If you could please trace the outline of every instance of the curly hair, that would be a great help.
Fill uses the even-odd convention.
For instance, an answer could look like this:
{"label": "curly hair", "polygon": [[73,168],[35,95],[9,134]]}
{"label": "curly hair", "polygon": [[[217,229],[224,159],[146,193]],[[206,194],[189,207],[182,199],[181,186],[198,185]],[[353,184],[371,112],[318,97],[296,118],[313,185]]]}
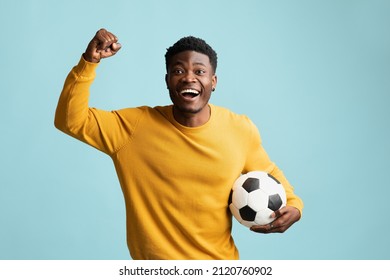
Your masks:
{"label": "curly hair", "polygon": [[165,57],[166,68],[168,72],[168,66],[173,56],[181,52],[186,51],[195,51],[204,54],[208,56],[214,73],[216,72],[217,64],[217,53],[213,50],[211,46],[209,45],[202,39],[191,36],[182,38],[173,45],[167,49]]}

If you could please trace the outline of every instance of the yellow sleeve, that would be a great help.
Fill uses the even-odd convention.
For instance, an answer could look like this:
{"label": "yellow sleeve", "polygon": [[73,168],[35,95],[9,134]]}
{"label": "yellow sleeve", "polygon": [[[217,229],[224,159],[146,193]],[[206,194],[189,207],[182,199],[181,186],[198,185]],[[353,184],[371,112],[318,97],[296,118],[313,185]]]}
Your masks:
{"label": "yellow sleeve", "polygon": [[272,162],[267,153],[262,145],[261,138],[258,130],[252,122],[252,140],[250,144],[249,143],[248,159],[245,172],[256,170],[264,171],[270,174],[278,180],[283,186],[286,192],[287,201],[287,205],[292,206],[298,209],[302,215],[303,205],[303,200],[294,193],[294,189],[287,179],[284,174],[273,161]]}
{"label": "yellow sleeve", "polygon": [[67,134],[92,146],[110,155],[115,152],[128,141],[135,123],[129,119],[124,117],[121,111],[114,111],[110,112],[93,108],[89,108],[88,104],[90,89],[96,75],[96,69],[99,64],[87,62],[82,57],[78,64],[71,70],[66,79],[60,96],[55,115],[55,127]]}

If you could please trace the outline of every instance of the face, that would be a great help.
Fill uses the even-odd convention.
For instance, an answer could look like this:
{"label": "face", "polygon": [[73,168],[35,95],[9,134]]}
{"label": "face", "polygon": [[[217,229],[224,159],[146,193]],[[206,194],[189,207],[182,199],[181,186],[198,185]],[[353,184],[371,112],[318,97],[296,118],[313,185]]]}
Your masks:
{"label": "face", "polygon": [[212,90],[217,85],[217,78],[213,70],[208,56],[204,54],[193,51],[184,51],[173,56],[168,67],[168,71],[166,77],[166,83],[169,90],[170,97],[173,103],[175,120],[187,126],[190,120],[194,121],[199,125],[205,123],[209,119],[210,113],[208,105]]}

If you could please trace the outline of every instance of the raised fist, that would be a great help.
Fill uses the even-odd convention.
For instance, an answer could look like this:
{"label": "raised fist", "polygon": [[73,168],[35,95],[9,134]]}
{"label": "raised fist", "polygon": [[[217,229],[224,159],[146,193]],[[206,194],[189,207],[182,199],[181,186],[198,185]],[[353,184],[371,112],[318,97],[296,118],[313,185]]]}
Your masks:
{"label": "raised fist", "polygon": [[118,43],[118,39],[115,35],[108,31],[104,29],[100,29],[95,35],[88,45],[87,49],[83,55],[84,59],[90,62],[96,63],[100,62],[101,59],[113,56],[119,51],[121,47],[121,43]]}

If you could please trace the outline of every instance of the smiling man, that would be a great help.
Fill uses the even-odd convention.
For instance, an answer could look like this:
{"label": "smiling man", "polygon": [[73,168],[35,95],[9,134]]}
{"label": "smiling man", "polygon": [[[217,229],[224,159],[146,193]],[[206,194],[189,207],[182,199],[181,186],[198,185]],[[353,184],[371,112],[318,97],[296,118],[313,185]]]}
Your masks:
{"label": "smiling man", "polygon": [[89,88],[95,77],[95,71],[101,59],[115,55],[121,47],[116,36],[103,28],[96,33],[79,62],[68,75],[56,109],[55,126],[62,131],[104,152],[112,158],[124,196],[126,209],[127,243],[132,259],[239,259],[239,254],[231,235],[232,217],[227,205],[232,185],[240,174],[255,170],[263,170],[277,178],[285,188],[287,196],[287,206],[274,213],[277,219],[270,225],[251,227],[252,231],[262,233],[283,232],[300,219],[303,206],[301,199],[293,193],[293,189],[279,168],[270,160],[262,146],[258,130],[247,117],[208,103],[217,83],[217,54],[204,40],[193,37],[182,38],[166,51],[166,83],[173,105],[151,107],[145,106],[118,110],[110,112],[88,107]]}
{"label": "smiling man", "polygon": [[167,68],[166,81],[173,104],[173,113],[176,120],[180,123],[187,126],[192,127],[200,126],[208,121],[210,114],[210,110],[208,103],[211,96],[211,92],[215,89],[217,82],[217,76],[215,75],[216,65],[216,54],[211,48],[207,50],[213,58],[215,66],[212,66],[208,55],[192,50],[185,50],[175,54],[178,50],[174,51],[176,46],[189,45],[200,40],[192,37],[187,37],[180,40],[177,45],[168,50],[166,57],[167,61]]}

